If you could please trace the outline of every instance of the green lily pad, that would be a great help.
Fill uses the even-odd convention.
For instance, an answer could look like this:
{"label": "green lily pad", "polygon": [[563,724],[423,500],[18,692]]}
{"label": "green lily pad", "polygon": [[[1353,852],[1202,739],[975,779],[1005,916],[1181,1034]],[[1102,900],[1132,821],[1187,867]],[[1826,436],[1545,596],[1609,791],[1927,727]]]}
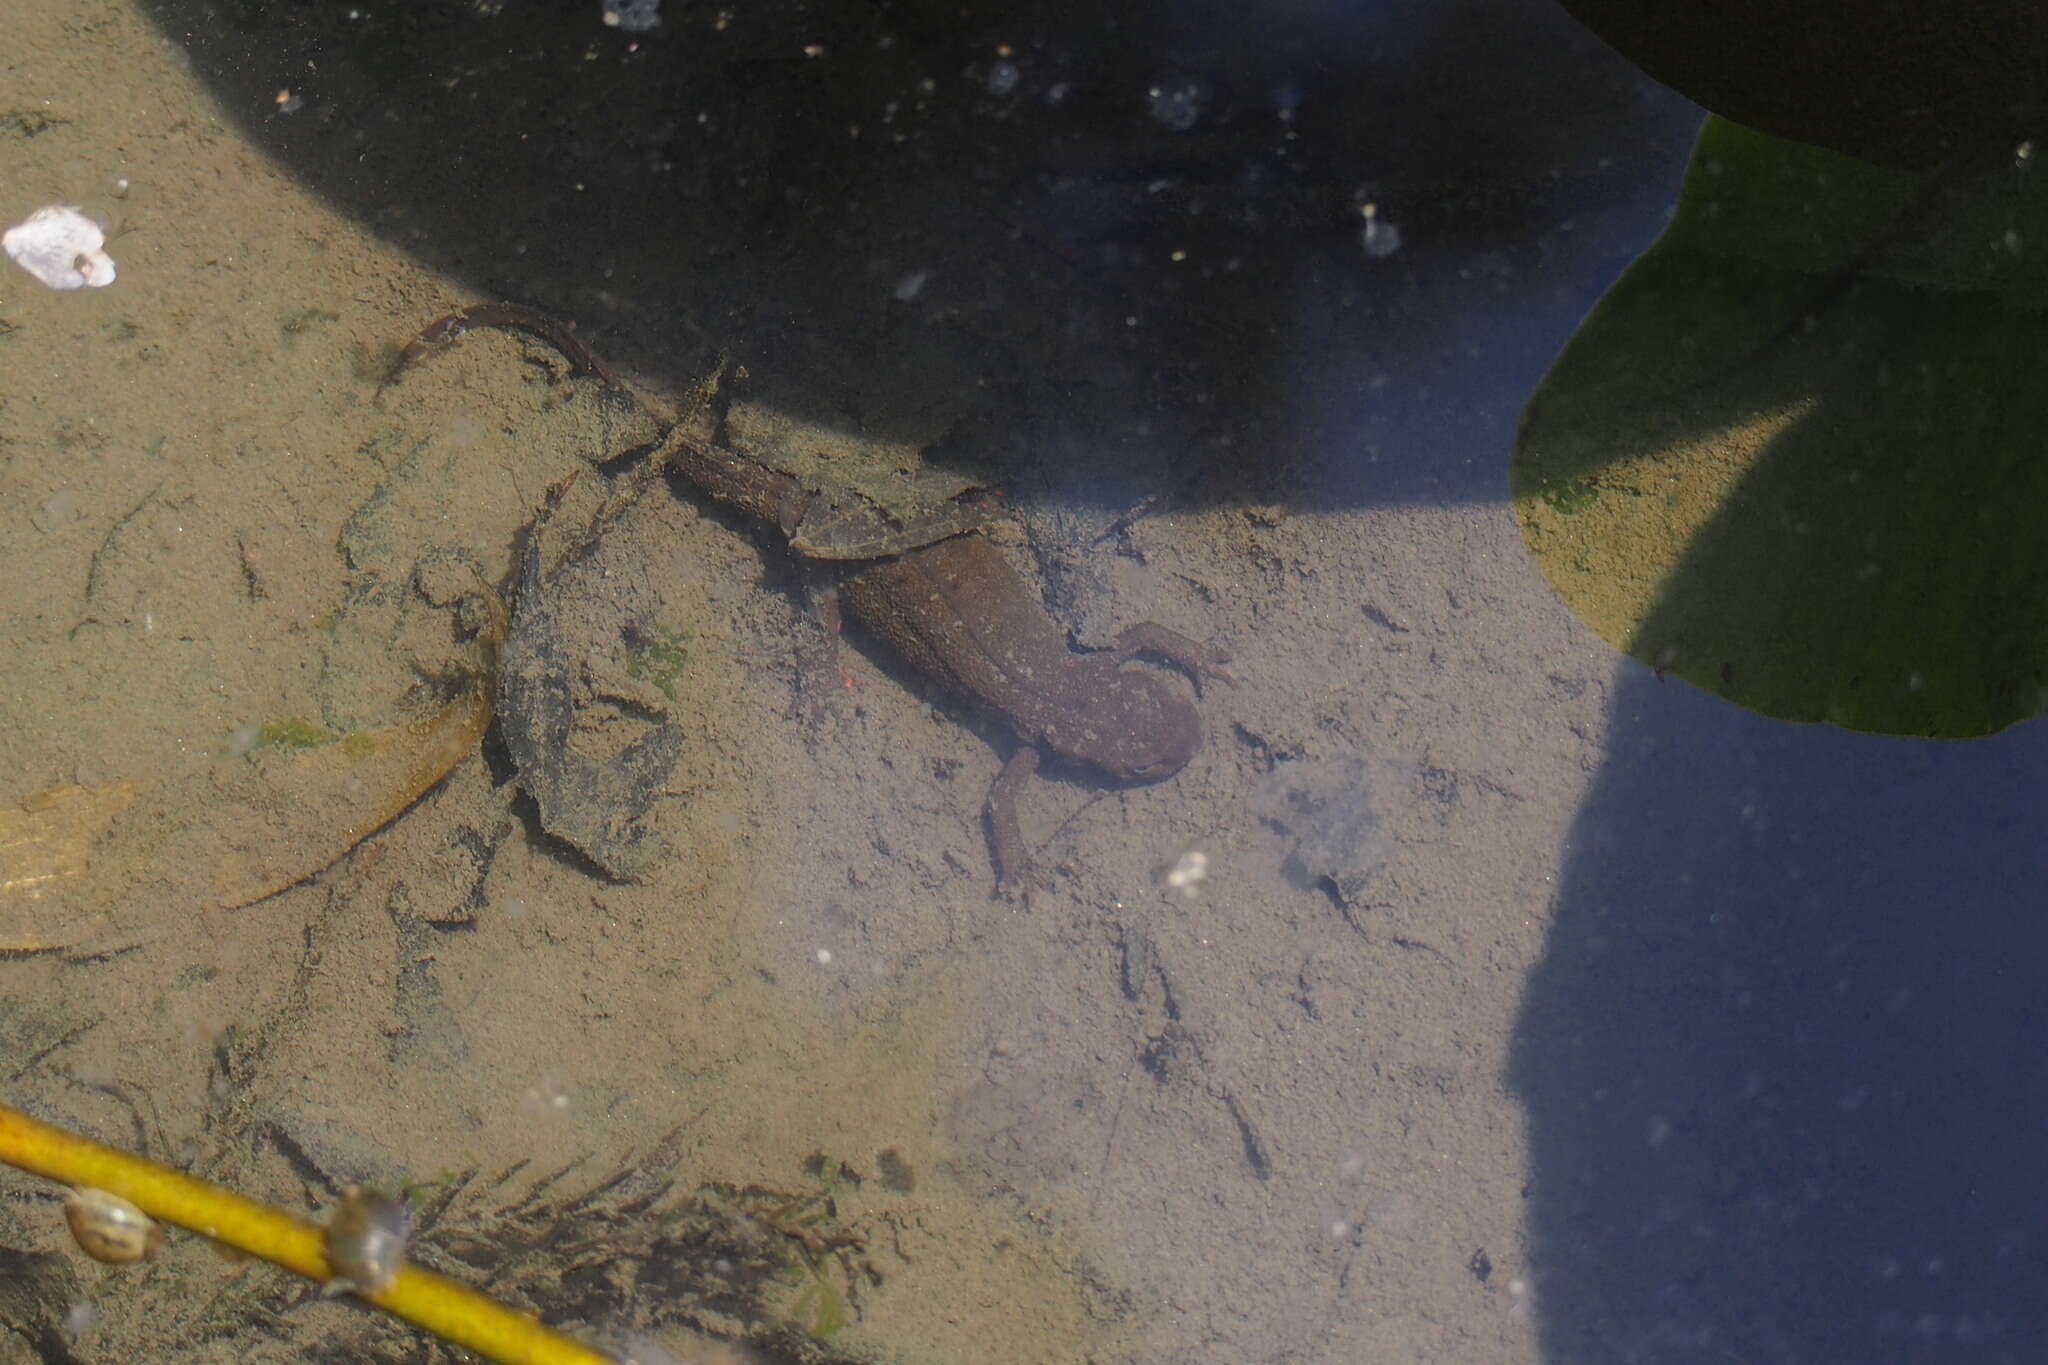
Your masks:
{"label": "green lily pad", "polygon": [[1556,591],[1604,638],[1651,666],[1770,716],[1901,735],[1976,737],[2036,714],[2048,698],[2048,183],[2025,164],[1974,180],[1891,171],[1712,118],[1701,135],[1672,224],[1589,315],[1526,407],[1511,478],[1527,545]]}

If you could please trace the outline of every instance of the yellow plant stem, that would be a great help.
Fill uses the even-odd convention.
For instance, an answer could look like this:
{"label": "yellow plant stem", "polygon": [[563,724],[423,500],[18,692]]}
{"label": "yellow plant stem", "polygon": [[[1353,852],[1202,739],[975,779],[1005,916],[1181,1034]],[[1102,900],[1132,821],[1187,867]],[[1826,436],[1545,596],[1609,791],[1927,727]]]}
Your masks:
{"label": "yellow plant stem", "polygon": [[[325,1251],[325,1231],[320,1226],[142,1158],[77,1136],[0,1104],[0,1161],[68,1185],[98,1188],[127,1199],[152,1217],[187,1229],[322,1282],[336,1278]],[[431,1272],[407,1264],[400,1269],[393,1283],[381,1291],[359,1292],[364,1301],[502,1365],[612,1365],[610,1358],[551,1331],[532,1318]]]}

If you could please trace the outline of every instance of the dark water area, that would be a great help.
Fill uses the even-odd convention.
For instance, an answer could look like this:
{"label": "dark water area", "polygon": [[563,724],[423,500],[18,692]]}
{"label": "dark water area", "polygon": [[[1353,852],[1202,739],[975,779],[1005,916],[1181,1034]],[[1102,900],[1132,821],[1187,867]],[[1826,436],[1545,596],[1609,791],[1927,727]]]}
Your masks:
{"label": "dark water area", "polygon": [[1636,1361],[2031,1360],[2041,1328],[2042,1234],[2048,1203],[2037,1142],[2048,1097],[2038,897],[2046,857],[2030,809],[2048,759],[2038,725],[1975,743],[1919,743],[1774,724],[1646,676],[1620,689],[1613,754],[1578,816],[1558,889],[1556,930],[1531,982],[1511,1075],[1531,1113],[1537,1278],[1558,1359]]}

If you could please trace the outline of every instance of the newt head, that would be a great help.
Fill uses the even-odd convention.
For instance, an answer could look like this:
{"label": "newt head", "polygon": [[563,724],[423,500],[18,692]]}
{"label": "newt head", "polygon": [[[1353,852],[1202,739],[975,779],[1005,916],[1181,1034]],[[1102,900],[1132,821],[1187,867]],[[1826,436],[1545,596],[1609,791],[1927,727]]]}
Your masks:
{"label": "newt head", "polygon": [[1091,764],[1123,784],[1151,784],[1172,777],[1190,761],[1201,745],[1201,722],[1194,704],[1160,676],[1134,669],[1109,667],[1100,686],[1088,690],[1081,705],[1041,732],[1040,740],[1059,754]]}

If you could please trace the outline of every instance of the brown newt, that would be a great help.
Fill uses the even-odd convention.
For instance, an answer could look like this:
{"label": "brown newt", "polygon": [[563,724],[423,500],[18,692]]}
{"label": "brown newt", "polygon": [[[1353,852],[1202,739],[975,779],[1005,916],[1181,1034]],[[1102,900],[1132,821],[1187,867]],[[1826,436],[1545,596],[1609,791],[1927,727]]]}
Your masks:
{"label": "brown newt", "polygon": [[[1007,722],[1018,744],[991,786],[984,806],[999,891],[1019,891],[1033,879],[1016,808],[1017,795],[1048,755],[1081,763],[1120,784],[1150,784],[1178,773],[1200,748],[1202,724],[1194,704],[1156,673],[1124,666],[1138,654],[1155,656],[1184,669],[1198,691],[1204,678],[1232,682],[1221,667],[1228,655],[1163,626],[1146,622],[1123,629],[1112,648],[1078,653],[1007,559],[978,532],[951,535],[888,557],[848,565],[838,584],[838,596],[855,619],[938,683]],[[716,443],[717,418],[702,406],[671,429],[653,456],[706,493],[789,531],[802,517],[809,492],[789,476],[759,465]],[[485,305],[459,311],[429,327],[401,354],[391,376],[476,325],[532,331],[562,350],[573,364],[636,396],[565,324],[516,305]]]}
{"label": "brown newt", "polygon": [[[1124,785],[1157,783],[1178,773],[1201,746],[1201,720],[1193,704],[1155,673],[1123,667],[1136,654],[1156,655],[1185,670],[1198,688],[1204,678],[1232,681],[1221,669],[1226,654],[1152,622],[1127,627],[1109,649],[1078,653],[1007,559],[979,533],[968,533],[853,566],[838,580],[837,597],[856,621],[895,648],[908,662],[944,687],[1008,722],[1019,743],[990,788],[984,809],[1000,891],[1017,892],[1031,879],[1029,856],[1016,811],[1017,795],[1047,755],[1077,761]],[[786,528],[800,512],[803,491],[791,478],[749,462],[711,439],[716,420],[704,412],[672,429],[659,452],[680,475],[713,496]]]}

